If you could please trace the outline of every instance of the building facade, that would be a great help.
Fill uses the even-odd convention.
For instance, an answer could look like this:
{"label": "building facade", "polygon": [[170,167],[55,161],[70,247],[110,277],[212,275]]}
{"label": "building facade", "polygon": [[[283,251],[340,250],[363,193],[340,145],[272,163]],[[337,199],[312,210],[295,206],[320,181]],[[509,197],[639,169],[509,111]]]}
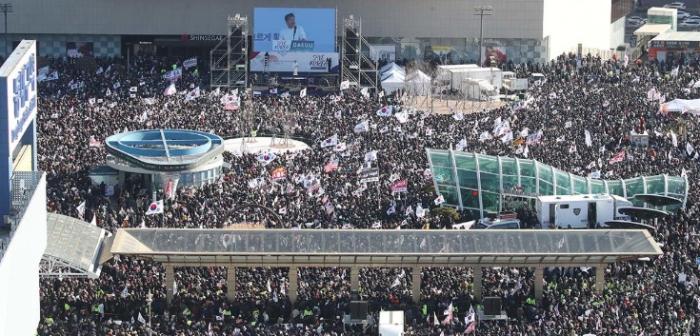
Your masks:
{"label": "building facade", "polygon": [[36,46],[34,41],[22,41],[10,55],[0,69],[0,144],[0,336],[23,335],[34,335],[40,318],[39,275],[40,261],[47,245],[47,229],[46,182],[44,174],[37,170],[36,147],[36,121],[38,93],[36,83]]}
{"label": "building facade", "polygon": [[386,0],[368,3],[362,0],[307,0],[302,3],[286,0],[175,0],[125,0],[121,1],[101,0],[65,0],[60,2],[40,0],[24,0],[14,4],[14,12],[8,16],[8,45],[25,38],[38,39],[39,56],[64,57],[70,49],[99,56],[127,56],[141,51],[182,56],[207,55],[207,51],[224,35],[226,17],[238,13],[251,17],[255,7],[324,7],[337,8],[336,35],[341,36],[343,19],[351,14],[362,20],[362,33],[370,42],[385,48],[394,46],[396,58],[418,58],[435,52],[455,61],[476,60],[479,54],[478,41],[480,30],[480,17],[474,13],[477,6],[491,6],[494,11],[483,19],[484,49],[501,52],[514,62],[548,60],[564,52],[575,51],[579,44],[586,49],[609,50],[621,42],[624,29],[620,30],[620,22],[624,22],[624,0],[505,0]]}

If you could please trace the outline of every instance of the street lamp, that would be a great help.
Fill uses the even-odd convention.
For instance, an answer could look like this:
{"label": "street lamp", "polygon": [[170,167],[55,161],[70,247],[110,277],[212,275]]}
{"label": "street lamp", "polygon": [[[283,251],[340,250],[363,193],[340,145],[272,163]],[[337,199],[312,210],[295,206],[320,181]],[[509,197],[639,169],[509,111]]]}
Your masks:
{"label": "street lamp", "polygon": [[6,59],[9,55],[8,50],[8,43],[7,36],[8,32],[7,25],[7,14],[13,12],[12,4],[10,3],[1,3],[0,6],[0,10],[4,15],[4,37],[5,49]]}
{"label": "street lamp", "polygon": [[492,6],[476,6],[474,9],[474,15],[480,16],[480,27],[479,50],[479,66],[483,65],[482,53],[483,43],[483,25],[484,15],[493,15],[493,10]]}

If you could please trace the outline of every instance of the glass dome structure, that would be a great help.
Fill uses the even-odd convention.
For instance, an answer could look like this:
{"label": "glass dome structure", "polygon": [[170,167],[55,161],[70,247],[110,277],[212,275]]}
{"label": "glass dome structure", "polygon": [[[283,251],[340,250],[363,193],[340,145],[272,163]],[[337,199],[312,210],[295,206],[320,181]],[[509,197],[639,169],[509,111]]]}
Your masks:
{"label": "glass dome structure", "polygon": [[618,195],[627,198],[638,206],[644,206],[642,201],[633,199],[635,195],[642,194],[664,195],[682,200],[684,206],[687,198],[688,184],[685,177],[663,175],[643,176],[628,179],[610,180],[597,179],[575,175],[531,159],[526,159],[485,155],[474,153],[444,150],[426,149],[436,193],[443,196],[447,205],[478,211],[482,217],[487,213],[499,213],[502,208],[502,196],[508,195],[527,198],[533,198],[542,195],[607,194]]}

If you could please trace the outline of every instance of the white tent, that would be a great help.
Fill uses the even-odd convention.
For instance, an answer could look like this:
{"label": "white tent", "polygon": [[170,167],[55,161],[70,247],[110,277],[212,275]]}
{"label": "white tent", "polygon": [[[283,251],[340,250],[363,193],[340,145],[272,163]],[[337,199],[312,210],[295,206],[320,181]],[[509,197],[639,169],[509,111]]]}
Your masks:
{"label": "white tent", "polygon": [[405,85],[405,77],[398,73],[392,73],[391,75],[381,81],[382,88],[386,94],[390,94],[396,91],[396,90],[403,89]]}
{"label": "white tent", "polygon": [[402,67],[397,65],[396,63],[392,62],[382,67],[379,71],[382,75],[383,74],[387,72],[392,71],[392,72],[397,71],[405,75],[405,71]]}
{"label": "white tent", "polygon": [[405,74],[405,73],[398,71],[388,71],[386,72],[381,74],[380,76],[380,80],[383,81],[388,78],[394,76],[395,76],[399,77],[403,79],[406,77]]}
{"label": "white tent", "polygon": [[685,113],[690,113],[696,116],[700,115],[700,99],[689,100],[681,99],[675,99],[660,105],[660,111],[664,113],[670,112]]}
{"label": "white tent", "polygon": [[419,70],[411,73],[406,77],[406,90],[412,94],[417,95],[428,95],[431,89],[431,77]]}

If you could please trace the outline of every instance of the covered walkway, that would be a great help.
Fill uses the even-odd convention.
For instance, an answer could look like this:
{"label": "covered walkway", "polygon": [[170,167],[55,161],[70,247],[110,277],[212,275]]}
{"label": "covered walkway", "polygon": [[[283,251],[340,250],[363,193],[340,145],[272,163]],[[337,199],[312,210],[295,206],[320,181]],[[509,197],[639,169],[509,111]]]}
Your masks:
{"label": "covered walkway", "polygon": [[481,276],[483,267],[530,267],[535,269],[535,293],[538,298],[542,296],[544,267],[596,267],[596,289],[603,290],[605,265],[621,260],[655,256],[662,254],[657,244],[646,230],[309,230],[144,229],[118,229],[111,247],[111,253],[151,259],[164,264],[166,269],[166,281],[168,300],[173,297],[174,267],[228,266],[227,285],[229,299],[235,296],[235,267],[289,267],[289,297],[294,302],[297,294],[297,267],[347,267],[351,269],[351,287],[356,291],[359,287],[359,268],[364,267],[396,267],[413,268],[413,300],[420,301],[421,267],[472,267],[474,271],[474,294],[481,297]]}

